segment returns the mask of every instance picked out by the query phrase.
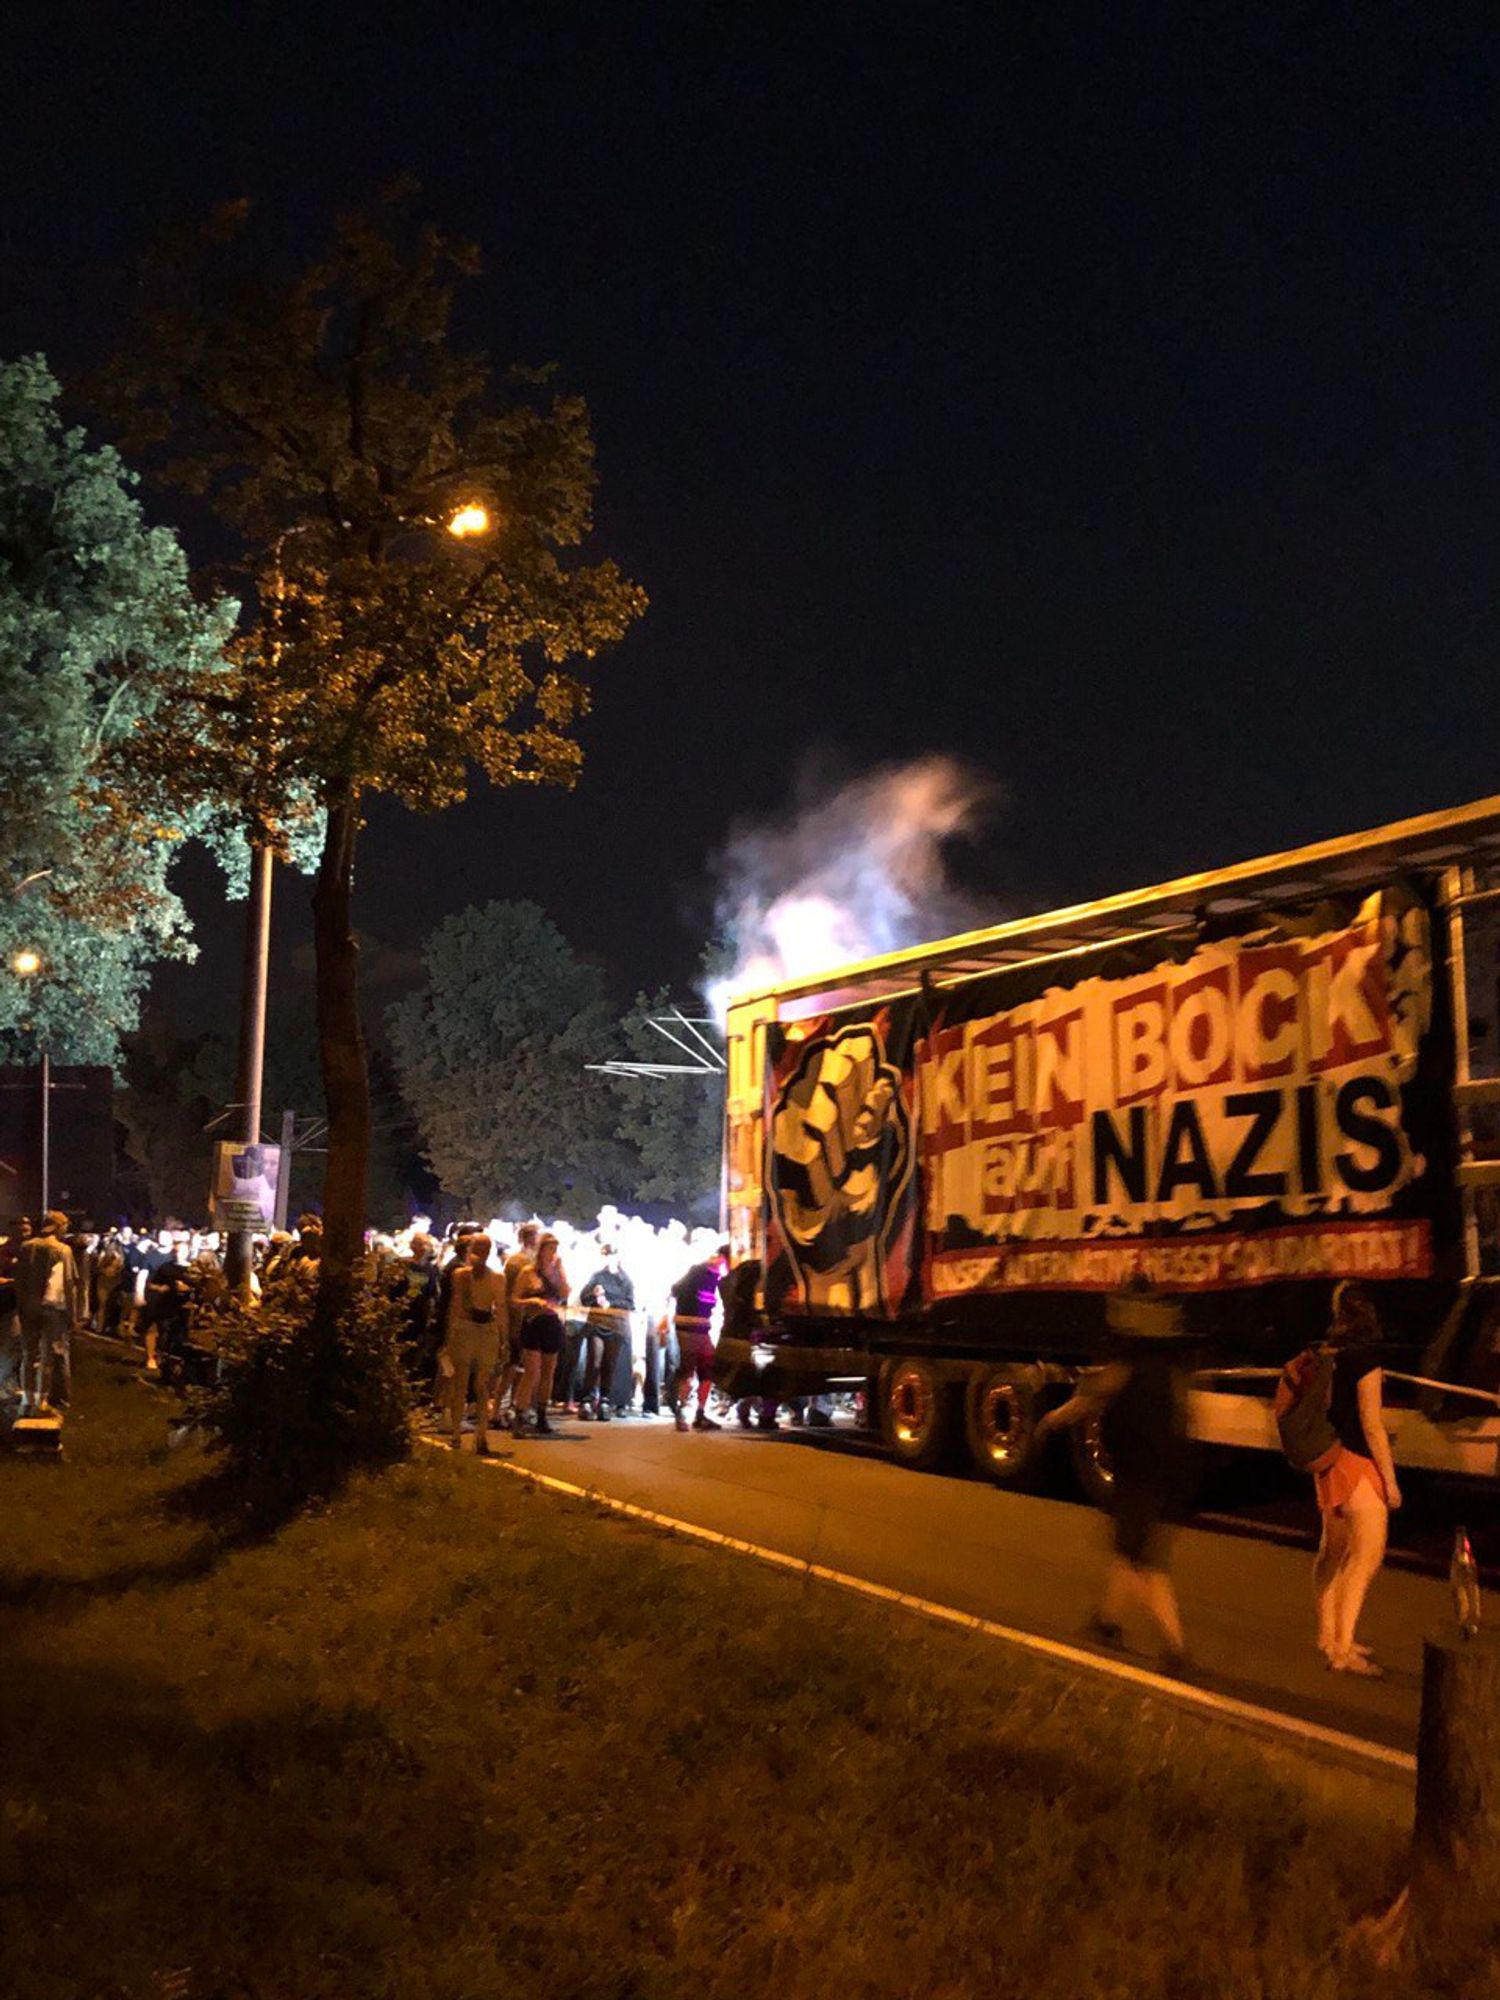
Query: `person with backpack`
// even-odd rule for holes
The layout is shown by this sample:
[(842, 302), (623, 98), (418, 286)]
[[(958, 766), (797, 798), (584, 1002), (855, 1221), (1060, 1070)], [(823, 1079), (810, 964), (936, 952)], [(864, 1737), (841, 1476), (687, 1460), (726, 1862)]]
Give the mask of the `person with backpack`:
[(1403, 1503), (1389, 1443), (1382, 1421), (1383, 1374), (1378, 1355), (1379, 1322), (1368, 1290), (1346, 1279), (1335, 1287), (1328, 1341), (1297, 1356), (1284, 1368), (1274, 1401), (1283, 1450), (1290, 1463), (1313, 1476), (1323, 1529), (1314, 1568), (1318, 1648), (1330, 1670), (1379, 1679), (1384, 1672), (1355, 1634), (1366, 1596), (1384, 1557), (1390, 1512)]

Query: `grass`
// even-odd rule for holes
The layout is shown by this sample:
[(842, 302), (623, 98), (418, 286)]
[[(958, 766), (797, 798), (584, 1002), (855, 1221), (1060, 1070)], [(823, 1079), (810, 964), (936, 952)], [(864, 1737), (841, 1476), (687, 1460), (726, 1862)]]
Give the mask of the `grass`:
[(0, 1800), (0, 1992), (20, 2000), (286, 2000), (546, 1995), (558, 2000), (1047, 1996), (1315, 2000), (1387, 1990), (1338, 1956), (1343, 1929), (1390, 1893), (1402, 1872), (1400, 1802), (1383, 1783), (1323, 1769), (1124, 1693), (544, 1495), (505, 1476), (428, 1452), (255, 1545), (221, 1538), (189, 1505), (203, 1458), (164, 1447), (168, 1404), (113, 1361), (91, 1361), (64, 1464), (0, 1462)]

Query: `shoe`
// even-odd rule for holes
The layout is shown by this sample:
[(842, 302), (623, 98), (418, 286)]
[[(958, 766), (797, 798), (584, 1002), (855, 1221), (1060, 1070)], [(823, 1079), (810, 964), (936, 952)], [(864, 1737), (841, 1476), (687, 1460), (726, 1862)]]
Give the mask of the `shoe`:
[(513, 1439), (518, 1440), (526, 1434), (528, 1427), (526, 1412), (520, 1411), (513, 1414), (511, 1426), (511, 1432)]
[(551, 1437), (557, 1435), (549, 1419), (544, 1413), (537, 1417), (534, 1429), (534, 1435)]
[(1377, 1661), (1354, 1651), (1341, 1656), (1330, 1654), (1325, 1657), (1329, 1671), (1347, 1673), (1361, 1678), (1378, 1679), (1385, 1678), (1384, 1670)]
[(577, 1417), (580, 1413), (580, 1405), (575, 1402), (569, 1401), (564, 1406), (564, 1415), (571, 1417)]
[(718, 1431), (722, 1429), (722, 1425), (715, 1420), (708, 1417), (705, 1412), (700, 1410), (693, 1420), (692, 1426), (693, 1430)]
[(586, 1404), (579, 1407), (577, 1414), (580, 1421), (596, 1421), (596, 1414), (592, 1407)]
[(144, 1365), (144, 1373), (148, 1376), (155, 1377), (159, 1377), (161, 1372), (159, 1364), (155, 1361), (147, 1361)]
[(758, 1418), (756, 1427), (763, 1431), (776, 1432), (782, 1428), (778, 1416), (773, 1415), (762, 1415)]
[(1169, 1649), (1162, 1653), (1160, 1661), (1160, 1670), (1167, 1678), (1186, 1679), (1191, 1675), (1192, 1663), (1185, 1651)]
[(486, 1457), (494, 1455), (484, 1435), (480, 1434), (476, 1439), (475, 1446), (475, 1455)]
[(689, 1419), (685, 1411), (679, 1408), (675, 1416), (675, 1427), (680, 1432), (687, 1432), (691, 1427)]
[(610, 1405), (604, 1402), (600, 1407), (597, 1413), (597, 1420), (602, 1423), (607, 1423), (613, 1420), (615, 1414)]
[(833, 1428), (834, 1419), (831, 1413), (817, 1410), (808, 1411), (806, 1419), (807, 1426), (814, 1428)]
[(1113, 1648), (1120, 1648), (1123, 1644), (1123, 1629), (1119, 1624), (1108, 1621), (1094, 1615), (1087, 1620), (1084, 1629), (1084, 1636), (1097, 1645)]

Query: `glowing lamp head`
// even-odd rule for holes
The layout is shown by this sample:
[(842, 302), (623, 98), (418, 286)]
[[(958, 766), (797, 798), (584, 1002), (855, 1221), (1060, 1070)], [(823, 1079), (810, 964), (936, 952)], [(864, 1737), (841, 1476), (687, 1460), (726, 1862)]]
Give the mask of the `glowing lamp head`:
[(29, 978), (41, 971), (42, 961), (40, 953), (29, 947), (17, 951), (12, 960), (12, 970), (18, 977)]
[(471, 502), (457, 508), (450, 516), (447, 525), (449, 533), (459, 539), (468, 539), (484, 535), (491, 530), (491, 517), (487, 508), (480, 502)]

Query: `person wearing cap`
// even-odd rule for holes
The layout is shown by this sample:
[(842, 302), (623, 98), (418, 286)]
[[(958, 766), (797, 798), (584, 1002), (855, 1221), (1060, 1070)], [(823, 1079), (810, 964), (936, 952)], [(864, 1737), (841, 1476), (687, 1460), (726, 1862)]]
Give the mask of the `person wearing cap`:
[(1106, 1365), (1082, 1377), (1072, 1398), (1042, 1418), (1036, 1436), (1092, 1419), (1100, 1421), (1101, 1442), (1113, 1474), (1110, 1497), (1114, 1545), (1099, 1605), (1085, 1629), (1096, 1642), (1116, 1648), (1123, 1643), (1123, 1619), (1132, 1606), (1138, 1607), (1159, 1634), (1165, 1671), (1181, 1674), (1187, 1665), (1184, 1637), (1170, 1569), (1170, 1524), (1182, 1514), (1191, 1486), (1191, 1448), (1187, 1427), (1187, 1384), (1180, 1310), (1139, 1284), (1110, 1301), (1107, 1314), (1115, 1351)]
[(66, 1215), (54, 1210), (45, 1216), (36, 1234), (20, 1245), (15, 1280), (21, 1339), (21, 1387), (23, 1408), (33, 1414), (53, 1408), (54, 1386), (61, 1392), (56, 1400), (65, 1406), (71, 1399), (70, 1334), (80, 1318), (82, 1305), (76, 1264), (65, 1239), (69, 1224)]

